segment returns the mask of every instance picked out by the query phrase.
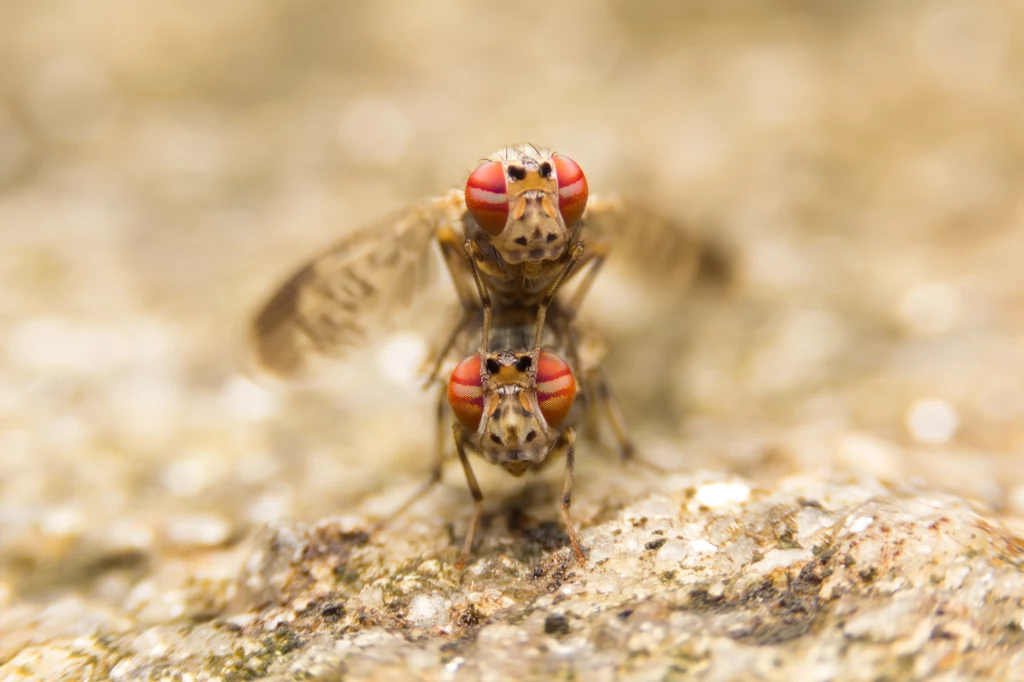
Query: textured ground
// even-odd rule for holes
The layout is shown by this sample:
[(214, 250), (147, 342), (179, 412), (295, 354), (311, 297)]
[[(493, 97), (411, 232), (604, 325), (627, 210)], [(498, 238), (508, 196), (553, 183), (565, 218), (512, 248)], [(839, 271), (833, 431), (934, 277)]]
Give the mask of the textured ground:
[[(130, 0), (48, 3), (8, 0), (0, 10), (0, 679), (250, 679), (262, 676), (403, 679), (406, 666), (425, 679), (584, 676), (588, 679), (1020, 679), (1024, 661), (1021, 560), (1024, 526), (1024, 208), (1023, 4), (1013, 1), (719, 3), (717, 9), (673, 8), (677, 3), (585, 2), (514, 4), (296, 1), (139, 3)], [(479, 549), (464, 576), (451, 570), (470, 507), (456, 467), (445, 486), (385, 531), (368, 533), (369, 522), (402, 500), (428, 468), (434, 399), (414, 388), (415, 355), (446, 320), (446, 302), (424, 307), (411, 335), (383, 338), (324, 385), (283, 394), (255, 385), (236, 371), (237, 343), (250, 309), (302, 258), (356, 226), (458, 183), (479, 156), (521, 139), (566, 151), (585, 168), (593, 191), (627, 193), (734, 248), (736, 281), (680, 301), (642, 289), (611, 266), (586, 311), (609, 338), (609, 370), (643, 453), (674, 472), (662, 478), (627, 466), (592, 442), (581, 445), (574, 509), (591, 562), (578, 567), (565, 549), (556, 506), (557, 474), (521, 482), (480, 470), (489, 502)]]

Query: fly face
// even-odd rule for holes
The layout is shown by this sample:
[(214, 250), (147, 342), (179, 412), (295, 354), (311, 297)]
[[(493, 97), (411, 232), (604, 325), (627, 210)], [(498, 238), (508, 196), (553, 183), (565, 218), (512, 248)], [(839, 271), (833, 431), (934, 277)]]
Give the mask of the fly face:
[(511, 265), (555, 260), (563, 255), (587, 204), (588, 186), (581, 168), (571, 159), (529, 145), (516, 145), (493, 154), (470, 175), (465, 188), (465, 201), (469, 216), (502, 258)]
[(448, 402), (459, 421), (470, 434), (470, 443), (489, 463), (501, 465), (515, 476), (541, 464), (555, 446), (561, 434), (559, 427), (571, 409), (577, 388), (575, 378), (567, 363), (555, 354), (545, 351), (541, 353), (537, 369), (533, 367), (530, 354), (525, 352), (499, 351), (487, 355), (482, 376), (480, 355), (471, 356), (460, 363), (453, 373), (448, 386)]

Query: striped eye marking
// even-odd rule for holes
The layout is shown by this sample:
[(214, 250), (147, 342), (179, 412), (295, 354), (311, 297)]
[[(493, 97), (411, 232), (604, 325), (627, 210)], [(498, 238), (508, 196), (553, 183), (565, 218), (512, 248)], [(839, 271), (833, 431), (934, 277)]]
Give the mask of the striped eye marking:
[(537, 382), (537, 398), (542, 414), (550, 426), (557, 427), (567, 416), (573, 404), (577, 388), (575, 378), (568, 364), (560, 357), (544, 350), (540, 356), (536, 378)]
[(586, 207), (589, 193), (588, 184), (581, 168), (571, 159), (565, 156), (555, 155), (552, 159), (558, 184), (559, 209), (566, 227), (570, 227), (581, 218)]
[(466, 207), (476, 223), (489, 235), (496, 236), (504, 230), (508, 219), (509, 205), (504, 165), (499, 161), (490, 161), (478, 167), (468, 178), (465, 189)]
[(459, 422), (470, 431), (476, 431), (479, 426), (483, 414), (484, 400), (480, 374), (481, 368), (480, 355), (473, 355), (463, 360), (455, 369), (448, 383), (447, 394), (448, 403)]

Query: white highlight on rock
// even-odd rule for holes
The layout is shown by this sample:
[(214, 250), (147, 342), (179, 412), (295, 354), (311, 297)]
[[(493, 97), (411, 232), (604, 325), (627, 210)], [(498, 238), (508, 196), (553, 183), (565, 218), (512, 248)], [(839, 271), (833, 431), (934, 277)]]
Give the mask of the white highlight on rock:
[(154, 530), (149, 524), (138, 520), (121, 519), (113, 521), (107, 528), (105, 536), (107, 543), (115, 550), (144, 550), (152, 547), (154, 540)]
[(426, 356), (427, 350), (426, 345), (421, 337), (408, 333), (393, 334), (378, 350), (376, 358), (378, 366), (385, 377), (393, 383), (405, 387), (418, 385), (418, 373)]
[(213, 547), (223, 544), (231, 534), (231, 524), (225, 519), (219, 516), (210, 514), (193, 514), (180, 516), (172, 520), (166, 527), (166, 533), (169, 540), (178, 545)]
[(902, 471), (902, 455), (896, 447), (871, 434), (854, 432), (843, 435), (838, 442), (837, 453), (841, 462), (852, 469), (879, 477), (898, 477)]
[(66, 506), (55, 508), (47, 512), (42, 519), (42, 529), (47, 535), (65, 537), (76, 535), (81, 531), (84, 525), (84, 520), (80, 511), (73, 507)]
[(903, 326), (911, 333), (918, 336), (936, 336), (947, 332), (955, 326), (960, 316), (961, 308), (961, 297), (959, 287), (949, 283), (933, 282), (919, 284), (908, 289), (898, 301), (896, 312)]
[[(174, 495), (185, 497), (194, 496), (203, 490), (209, 485), (211, 476), (207, 463), (209, 459), (202, 457), (191, 457), (186, 459), (181, 459), (171, 462), (163, 472), (162, 481), (165, 488)], [(215, 459), (214, 455), (209, 456)]]
[(287, 488), (277, 494), (268, 493), (258, 497), (246, 507), (246, 516), (252, 522), (261, 524), (280, 519), (289, 515), (292, 509), (292, 499)]
[(706, 484), (700, 487), (693, 498), (698, 504), (711, 508), (716, 508), (743, 503), (749, 499), (750, 488), (746, 483), (740, 481), (718, 482)]
[(718, 546), (704, 540), (699, 539), (691, 542), (690, 546), (693, 551), (697, 553), (714, 553), (718, 551)]
[(280, 400), (279, 396), (269, 391), (243, 376), (239, 375), (230, 379), (223, 387), (219, 397), (222, 407), (231, 415), (241, 420), (254, 422), (263, 420), (273, 415), (278, 409)]
[(850, 525), (849, 529), (851, 533), (861, 533), (873, 524), (875, 518), (868, 516), (863, 516), (855, 519)]
[(905, 424), (912, 437), (919, 442), (933, 444), (945, 443), (952, 439), (959, 427), (959, 416), (955, 408), (946, 401), (938, 398), (922, 398), (912, 403), (905, 416)]
[(421, 595), (415, 597), (410, 603), (406, 618), (410, 622), (419, 627), (426, 627), (434, 625), (446, 625), (449, 620), (448, 614), (449, 604), (441, 596)]

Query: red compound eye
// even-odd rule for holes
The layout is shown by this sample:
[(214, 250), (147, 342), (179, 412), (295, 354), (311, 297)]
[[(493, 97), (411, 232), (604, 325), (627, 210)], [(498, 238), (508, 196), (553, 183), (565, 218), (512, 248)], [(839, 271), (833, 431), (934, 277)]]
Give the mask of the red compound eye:
[(491, 161), (480, 166), (469, 176), (465, 189), (465, 199), (467, 208), (475, 221), (485, 232), (492, 236), (500, 234), (506, 225), (508, 214), (508, 199), (504, 165), (499, 161)]
[(461, 424), (471, 431), (476, 431), (479, 426), (483, 412), (483, 390), (481, 382), (481, 361), (479, 355), (473, 355), (463, 360), (454, 370), (448, 384), (447, 397), (451, 409)]
[(577, 388), (575, 378), (568, 364), (560, 357), (544, 350), (540, 356), (536, 378), (537, 382), (537, 398), (542, 414), (550, 426), (558, 426), (565, 418), (572, 407)]
[(588, 184), (581, 168), (570, 158), (564, 156), (554, 155), (552, 159), (558, 183), (559, 208), (566, 226), (571, 227), (582, 216), (588, 200)]

